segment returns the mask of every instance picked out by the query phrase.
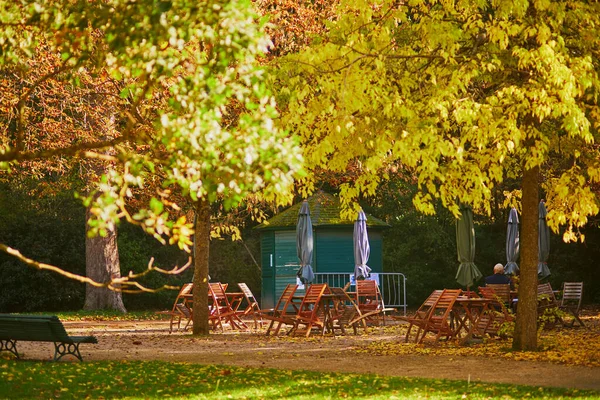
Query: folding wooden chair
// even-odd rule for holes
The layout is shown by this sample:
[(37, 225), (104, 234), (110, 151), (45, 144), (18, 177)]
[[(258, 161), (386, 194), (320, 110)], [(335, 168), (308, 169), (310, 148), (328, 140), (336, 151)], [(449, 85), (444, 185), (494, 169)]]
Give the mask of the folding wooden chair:
[(538, 284), (538, 322), (544, 322), (544, 327), (551, 328), (558, 322), (563, 323), (559, 313), (558, 315), (559, 304), (556, 298), (550, 283)]
[[(510, 284), (486, 284), (485, 288), (486, 287), (492, 289), (494, 293), (498, 300), (503, 302), (506, 306), (510, 307), (511, 305)], [(481, 286), (480, 289), (480, 294), (481, 292)]]
[(238, 286), (244, 295), (247, 305), (242, 311), (236, 310), (237, 314), (240, 318), (244, 316), (252, 316), (254, 322), (254, 326), (257, 330), (259, 326), (262, 327), (263, 322), (262, 317), (260, 313), (260, 307), (252, 292), (248, 286), (244, 283), (238, 283)]
[[(268, 336), (273, 328), (274, 328), (274, 334), (277, 335), (282, 325), (294, 325), (295, 321), (291, 317), (296, 314), (297, 308), (292, 300), (298, 287), (296, 284), (288, 284), (281, 295), (274, 308), (270, 309), (264, 309), (259, 312), (262, 317), (263, 318), (271, 321), (267, 329), (266, 334)], [(294, 311), (290, 313), (290, 307)], [(278, 324), (274, 327), (275, 323)]]
[[(330, 287), (330, 290), (332, 294), (336, 295), (336, 303), (331, 318), (331, 331), (335, 336), (336, 330), (340, 330), (341, 334), (346, 335), (346, 328), (352, 328), (355, 334), (357, 334), (359, 325), (363, 327), (366, 333), (369, 331), (365, 320), (369, 318), (374, 314), (362, 314), (354, 300), (349, 295), (346, 291), (347, 287), (342, 288)], [(379, 313), (379, 310), (372, 312), (375, 313)]]
[(370, 314), (369, 320), (376, 320), (378, 323), (380, 317), (384, 326), (385, 324), (385, 312), (389, 311), (393, 311), (393, 309), (386, 309), (378, 286), (376, 281), (372, 280), (358, 280), (356, 283), (356, 302), (362, 314)]
[(455, 330), (451, 324), (451, 318), (450, 314), (452, 311), (457, 298), (463, 291), (459, 289), (445, 289), (435, 304), (430, 312), (422, 330), (423, 332), (420, 339), (418, 339), (418, 343), (422, 342), (428, 333), (436, 334), (435, 339), (436, 343), (441, 337), (452, 338), (455, 334)]
[[(319, 317), (319, 313), (322, 313), (321, 298), (328, 288), (328, 284), (325, 283), (321, 284), (311, 284), (308, 289), (299, 307), (297, 314), (292, 318), (295, 322), (294, 326), (289, 334), (309, 336), (313, 327), (324, 328), (324, 324), (323, 317)], [(305, 327), (304, 329), (298, 329), (301, 325)]]
[(247, 325), (236, 315), (236, 311), (231, 305), (222, 284), (217, 282), (217, 283), (209, 283), (209, 292), (211, 296), (212, 304), (209, 316), (209, 320), (213, 325), (213, 329), (220, 327), (221, 331), (224, 332), (223, 322), (228, 322), (233, 330), (234, 329), (247, 328)]
[(409, 323), (408, 329), (405, 338), (405, 342), (408, 342), (413, 325), (418, 328), (415, 338), (415, 342), (417, 341), (422, 330), (426, 324), (430, 314), (444, 290), (434, 290), (428, 297), (415, 313), (414, 315), (410, 316), (401, 316), (395, 317)]
[(573, 327), (576, 322), (581, 326), (585, 327), (585, 325), (579, 316), (582, 300), (583, 282), (563, 282), (563, 289), (562, 298), (559, 306), (560, 310), (570, 313), (573, 317), (572, 321), (567, 324), (563, 319), (563, 326)]
[(479, 292), (483, 298), (491, 300), (490, 307), (490, 312), (480, 317), (478, 328), (481, 331), (491, 335), (497, 335), (499, 328), (503, 323), (513, 321), (514, 317), (509, 311), (507, 305), (510, 305), (510, 284), (488, 284), (484, 287), (479, 287)]
[(173, 305), (172, 310), (168, 311), (160, 311), (157, 313), (170, 315), (170, 322), (169, 333), (172, 333), (175, 322), (177, 320), (177, 329), (180, 330), (182, 320), (187, 321), (183, 329), (186, 330), (192, 321), (192, 314), (191, 301), (189, 297), (192, 293), (193, 285), (192, 283), (187, 283), (182, 286), (177, 296)]

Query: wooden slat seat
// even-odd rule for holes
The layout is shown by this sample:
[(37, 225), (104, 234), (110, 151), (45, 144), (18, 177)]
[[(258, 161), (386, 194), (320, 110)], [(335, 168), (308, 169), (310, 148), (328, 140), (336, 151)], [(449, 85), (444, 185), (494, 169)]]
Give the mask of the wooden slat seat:
[(546, 328), (551, 328), (558, 322), (562, 323), (562, 319), (558, 313), (559, 305), (558, 301), (557, 301), (553, 290), (550, 283), (538, 284), (538, 322), (543, 322)]
[(296, 284), (288, 284), (278, 300), (274, 308), (260, 310), (261, 317), (271, 321), (266, 331), (266, 335), (269, 336), (273, 329), (276, 336), (283, 325), (294, 325), (295, 321), (291, 317), (296, 314), (297, 308), (293, 302), (293, 298), (298, 287)]
[(583, 282), (564, 282), (562, 296), (559, 308), (563, 311), (570, 313), (573, 318), (569, 324), (563, 319), (563, 326), (573, 327), (576, 322), (582, 327), (586, 327), (579, 315), (582, 301)]
[(418, 339), (418, 343), (422, 342), (428, 333), (434, 333), (436, 343), (441, 337), (445, 337), (449, 339), (455, 335), (455, 330), (451, 323), (451, 318), (450, 314), (458, 297), (463, 291), (459, 289), (445, 289), (433, 307), (429, 314), (425, 324), (422, 330), (423, 332), (420, 339)]
[(209, 283), (209, 294), (211, 299), (212, 305), (210, 309), (209, 320), (212, 324), (214, 330), (218, 327), (224, 332), (224, 328), (223, 323), (228, 323), (232, 329), (246, 329), (247, 327), (245, 323), (240, 319), (236, 312), (239, 303), (231, 304), (225, 290), (225, 286), (218, 282), (213, 283)]
[(54, 362), (67, 355), (72, 355), (82, 361), (82, 357), (79, 350), (80, 343), (97, 343), (97, 338), (93, 336), (69, 336), (66, 331), (61, 321), (55, 316), (37, 316), (6, 314), (0, 314), (0, 351), (8, 351), (14, 354), (18, 358), (20, 358), (17, 349), (17, 341), (26, 341), (53, 342), (55, 347)]
[(492, 289), (494, 293), (498, 300), (503, 302), (506, 306), (510, 307), (511, 303), (511, 293), (510, 284), (486, 284), (485, 288), (486, 287)]
[[(296, 335), (303, 335), (307, 337), (310, 335), (313, 328), (324, 328), (324, 316), (318, 314), (323, 312), (323, 309), (320, 305), (321, 298), (328, 289), (328, 285), (326, 283), (322, 284), (311, 284), (302, 300), (296, 315), (291, 318), (296, 322), (290, 333)], [(304, 328), (300, 329), (301, 325)]]
[(246, 302), (246, 307), (242, 310), (237, 310), (238, 316), (250, 316), (253, 318), (254, 324), (255, 329), (262, 327), (263, 323), (262, 317), (260, 313), (260, 307), (255, 297), (250, 289), (246, 283), (238, 283), (238, 286), (244, 295)]
[(395, 310), (390, 308), (385, 308), (384, 302), (377, 282), (373, 280), (358, 280), (356, 283), (356, 302), (362, 314), (371, 316), (366, 320), (380, 322), (385, 326), (385, 316), (386, 312), (391, 312)]
[(497, 335), (498, 331), (502, 324), (513, 321), (514, 317), (509, 311), (507, 305), (510, 305), (510, 284), (489, 284), (484, 287), (479, 287), (479, 292), (483, 298), (491, 300), (490, 307), (490, 312), (486, 315), (478, 319), (480, 323), (479, 330), (491, 335)]
[(414, 314), (410, 316), (399, 316), (395, 318), (403, 320), (409, 323), (408, 329), (405, 338), (405, 342), (409, 341), (411, 331), (413, 327), (417, 327), (417, 331), (415, 339), (415, 343), (417, 341), (422, 330), (425, 326), (429, 317), (429, 315), (443, 292), (443, 290), (434, 290)]
[(184, 330), (188, 328), (192, 321), (192, 306), (191, 308), (192, 301), (191, 297), (193, 289), (193, 283), (185, 283), (181, 288), (174, 302), (172, 309), (169, 311), (158, 311), (159, 314), (165, 314), (170, 315), (170, 321), (169, 332), (173, 332), (173, 326), (177, 323), (177, 330), (181, 329), (182, 321), (185, 321), (185, 325), (183, 329)]

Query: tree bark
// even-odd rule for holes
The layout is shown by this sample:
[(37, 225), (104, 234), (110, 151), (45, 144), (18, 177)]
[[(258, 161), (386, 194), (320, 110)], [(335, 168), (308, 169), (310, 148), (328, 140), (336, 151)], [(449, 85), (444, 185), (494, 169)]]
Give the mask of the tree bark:
[[(120, 277), (120, 270), (119, 255), (117, 241), (117, 233), (115, 229), (114, 231), (109, 231), (106, 237), (99, 236), (90, 238), (86, 236), (86, 276), (98, 282), (107, 282), (112, 278), (116, 278)], [(86, 283), (86, 294), (84, 308), (86, 310), (100, 310), (107, 309), (116, 310), (124, 313), (127, 312), (123, 302), (121, 292), (117, 292), (106, 288), (98, 288)], [(86, 221), (90, 218), (89, 207), (86, 213)]]
[(523, 167), (522, 192), (522, 211), (520, 240), (521, 252), (520, 278), (518, 292), (518, 309), (513, 340), (513, 350), (532, 351), (537, 349), (537, 292), (538, 278), (537, 274), (538, 256), (538, 213), (539, 191), (539, 166), (528, 170)]
[(196, 204), (196, 209), (194, 245), (194, 277), (193, 282), (194, 286), (193, 297), (193, 335), (209, 335), (208, 307), (208, 290), (209, 256), (210, 234), (211, 224), (210, 219), (211, 213), (210, 204), (208, 199), (200, 199)]

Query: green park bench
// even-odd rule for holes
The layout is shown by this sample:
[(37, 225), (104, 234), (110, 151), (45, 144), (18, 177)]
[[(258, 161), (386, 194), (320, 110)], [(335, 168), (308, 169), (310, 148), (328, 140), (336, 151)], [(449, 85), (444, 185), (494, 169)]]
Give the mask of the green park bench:
[(55, 347), (54, 361), (60, 360), (63, 356), (71, 354), (83, 362), (79, 349), (80, 343), (97, 343), (97, 338), (93, 336), (69, 336), (66, 331), (62, 323), (57, 316), (41, 316), (6, 314), (0, 314), (0, 352), (4, 351), (8, 351), (12, 353), (19, 359), (19, 355), (17, 351), (17, 341), (26, 341), (53, 342)]

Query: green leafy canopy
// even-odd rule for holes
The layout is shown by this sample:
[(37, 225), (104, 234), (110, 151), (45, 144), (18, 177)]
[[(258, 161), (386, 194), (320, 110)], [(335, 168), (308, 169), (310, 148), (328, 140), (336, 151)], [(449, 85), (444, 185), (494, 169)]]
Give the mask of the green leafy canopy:
[[(76, 82), (83, 71), (111, 84), (107, 98), (120, 98), (122, 107), (113, 110), (116, 123), (113, 133), (94, 142), (67, 145), (48, 153), (23, 146), (22, 140), (28, 130), (26, 101), (14, 103), (19, 115), (15, 130), (1, 141), (0, 161), (18, 163), (24, 160), (43, 160), (55, 156), (101, 157), (111, 162), (111, 170), (97, 187), (99, 195), (90, 207), (94, 218), (90, 222), (93, 234), (104, 232), (123, 217), (140, 224), (161, 241), (164, 235), (184, 249), (188, 247), (191, 228), (185, 217), (170, 221), (168, 210), (180, 208), (168, 196), (173, 187), (191, 199), (223, 200), (225, 207), (235, 206), (249, 194), (260, 193), (265, 199), (278, 203), (288, 202), (293, 179), (300, 169), (302, 158), (295, 141), (284, 131), (275, 126), (273, 120), (277, 115), (274, 100), (264, 84), (265, 75), (256, 58), (265, 53), (270, 42), (249, 0), (196, 2), (184, 0), (160, 1), (87, 1), (55, 0), (43, 2), (17, 1), (0, 1), (0, 69), (25, 72), (29, 67), (27, 58), (39, 51), (42, 42), (51, 53), (61, 54), (62, 64), (30, 88), (51, 77)], [(159, 176), (163, 187), (170, 189), (130, 216), (126, 204), (133, 188), (143, 188), (151, 175)], [(29, 94), (26, 87), (19, 97), (23, 101)]]
[[(305, 148), (307, 167), (312, 171), (322, 167), (337, 172), (352, 168), (357, 171), (357, 180), (341, 185), (341, 195), (348, 206), (360, 195), (373, 195), (380, 183), (400, 168), (411, 171), (417, 179), (419, 190), (413, 201), (418, 210), (433, 214), (433, 202), (437, 198), (457, 216), (459, 201), (467, 202), (488, 213), (492, 189), (521, 168), (541, 167), (549, 212), (548, 222), (555, 231), (561, 223), (569, 227), (564, 239), (576, 238), (572, 229), (587, 223), (587, 216), (599, 213), (598, 192), (593, 190), (600, 182), (599, 132), (600, 116), (598, 105), (600, 37), (600, 5), (594, 2), (572, 1), (518, 1), (514, 2), (462, 1), (379, 1), (344, 1), (338, 8), (339, 19), (330, 23), (327, 35), (302, 52), (276, 61), (282, 104), (287, 106), (283, 117), (284, 127), (296, 132)], [(308, 178), (306, 187), (309, 192), (315, 183)]]

